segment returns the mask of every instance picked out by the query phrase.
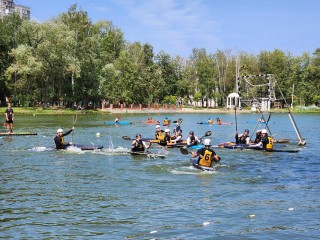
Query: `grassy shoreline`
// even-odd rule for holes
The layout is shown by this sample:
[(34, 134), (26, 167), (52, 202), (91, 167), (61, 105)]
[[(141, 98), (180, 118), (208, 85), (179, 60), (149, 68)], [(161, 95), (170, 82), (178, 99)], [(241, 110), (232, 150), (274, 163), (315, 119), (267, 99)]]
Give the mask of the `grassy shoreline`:
[[(35, 107), (13, 107), (14, 112), (15, 114), (30, 115), (63, 115), (84, 114), (135, 114), (139, 113), (144, 114), (172, 113), (177, 113), (181, 114), (188, 113), (234, 113), (234, 109), (218, 109), (196, 108), (185, 108), (173, 110), (169, 109), (141, 109), (143, 110), (137, 109), (106, 109), (100, 110), (102, 109), (96, 110), (76, 110), (64, 108), (65, 109), (52, 109), (48, 108), (44, 109)], [(305, 109), (297, 108), (290, 111), (293, 113), (320, 113), (320, 109)], [(268, 112), (277, 113), (288, 113), (288, 109), (284, 108), (285, 109), (272, 109)], [(255, 113), (248, 109), (241, 110), (237, 110), (237, 114), (241, 114), (246, 113), (246, 114)], [(0, 107), (0, 115), (4, 116), (5, 111), (7, 107)]]

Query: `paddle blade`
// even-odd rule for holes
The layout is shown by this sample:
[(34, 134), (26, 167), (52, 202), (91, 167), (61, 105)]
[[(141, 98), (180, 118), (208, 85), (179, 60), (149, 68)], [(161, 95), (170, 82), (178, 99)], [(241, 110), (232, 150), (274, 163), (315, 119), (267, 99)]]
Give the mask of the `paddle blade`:
[(127, 140), (132, 140), (131, 137), (127, 136), (122, 136), (122, 139)]
[(193, 153), (188, 150), (189, 149), (184, 148), (180, 148), (180, 152), (184, 155), (187, 155)]
[(205, 134), (205, 136), (211, 136), (212, 134), (212, 132), (211, 131), (207, 131)]

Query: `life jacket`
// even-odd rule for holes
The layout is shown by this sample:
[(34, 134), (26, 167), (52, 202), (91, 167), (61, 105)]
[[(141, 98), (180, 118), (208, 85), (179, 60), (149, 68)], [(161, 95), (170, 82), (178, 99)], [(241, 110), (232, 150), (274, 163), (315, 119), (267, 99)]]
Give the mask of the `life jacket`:
[(268, 143), (266, 145), (266, 149), (272, 149), (273, 147), (273, 142), (272, 137), (268, 136)]
[(60, 137), (62, 145), (63, 144), (65, 144), (65, 142), (64, 137)]
[(164, 138), (164, 134), (160, 131), (156, 131), (156, 139), (159, 140), (163, 140)]
[(141, 140), (137, 143), (139, 144), (132, 148), (132, 150), (133, 152), (138, 151), (144, 151), (145, 150), (144, 147), (143, 143)]
[(207, 150), (205, 150), (204, 155), (199, 161), (199, 165), (206, 166), (206, 167), (210, 167), (212, 162), (211, 161), (212, 155), (213, 153), (211, 151)]
[(211, 120), (208, 120), (209, 125), (210, 124), (213, 124), (213, 120), (209, 119)]
[(166, 135), (165, 134), (164, 138), (159, 141), (159, 144), (163, 146), (166, 146), (168, 144), (166, 143), (171, 143), (171, 137)]
[(168, 125), (169, 124), (169, 120), (167, 119), (166, 118), (163, 122), (164, 125)]

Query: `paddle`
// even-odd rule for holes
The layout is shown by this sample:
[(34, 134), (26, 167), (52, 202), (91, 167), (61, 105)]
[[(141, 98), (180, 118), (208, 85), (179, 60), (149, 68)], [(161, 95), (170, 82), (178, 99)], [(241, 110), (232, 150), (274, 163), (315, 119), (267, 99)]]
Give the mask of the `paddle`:
[(180, 148), (180, 152), (184, 155), (192, 154), (192, 152), (188, 150), (189, 149), (182, 147), (184, 148)]
[[(122, 136), (122, 139), (127, 140), (135, 140), (135, 138), (131, 138), (130, 136)], [(154, 138), (142, 138), (143, 141), (147, 141), (154, 140)]]
[[(73, 129), (77, 120), (77, 115), (76, 113), (73, 117)], [(72, 141), (73, 143), (74, 135), (74, 129), (72, 132)]]
[(122, 136), (122, 139), (127, 140), (135, 140), (133, 139), (129, 136)]
[(236, 104), (236, 98), (234, 98), (235, 104), (235, 109), (234, 107), (235, 113), (235, 118), (236, 128), (236, 132), (238, 132), (237, 127), (237, 121), (236, 108), (237, 107)]
[(211, 131), (207, 131), (204, 136), (200, 137), (199, 140), (200, 140), (204, 137), (213, 135), (212, 134), (212, 132)]

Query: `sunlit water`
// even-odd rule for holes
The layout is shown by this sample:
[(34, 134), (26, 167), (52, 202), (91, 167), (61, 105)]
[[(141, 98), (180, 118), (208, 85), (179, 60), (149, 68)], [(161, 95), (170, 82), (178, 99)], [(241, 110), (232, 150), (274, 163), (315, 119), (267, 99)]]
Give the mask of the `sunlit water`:
[[(63, 151), (51, 150), (56, 129), (61, 127), (67, 131), (73, 124), (73, 116), (20, 116), (16, 113), (15, 130), (37, 132), (38, 136), (26, 136), (0, 137), (0, 168), (1, 174), (0, 223), (0, 238), (15, 239), (320, 239), (320, 188), (319, 129), (320, 115), (308, 114), (298, 114), (294, 115), (301, 134), (307, 141), (307, 145), (298, 153), (268, 153), (250, 150), (241, 150), (215, 149), (222, 159), (215, 172), (200, 172), (189, 165), (190, 156), (181, 154), (179, 149), (163, 149), (154, 144), (149, 151), (165, 154), (167, 158), (132, 156), (127, 154), (132, 141), (123, 140), (122, 136), (134, 137), (137, 131), (145, 137), (154, 137), (155, 125), (138, 124), (147, 119), (148, 115), (121, 115), (121, 120), (135, 123), (131, 125), (116, 127), (102, 124), (115, 118), (111, 115), (78, 115), (75, 134), (67, 136), (65, 140), (83, 144), (104, 145), (103, 150), (85, 152), (78, 149)], [(184, 114), (152, 115), (153, 119), (163, 120), (166, 115), (173, 120), (183, 117), (182, 127), (184, 136), (192, 129), (199, 137), (209, 130), (213, 133), (210, 138), (214, 144), (233, 140), (236, 127), (234, 112), (218, 115), (223, 121), (235, 123), (231, 125), (200, 125), (195, 123), (215, 116), (207, 114)], [(287, 114), (273, 114), (270, 119), (269, 126), (275, 138), (290, 138), (291, 143), (275, 146), (279, 148), (297, 148), (298, 139)], [(240, 132), (247, 128), (252, 131), (257, 124), (246, 122), (258, 120), (259, 114), (237, 114), (237, 127)], [(95, 136), (99, 131), (100, 137)]]

